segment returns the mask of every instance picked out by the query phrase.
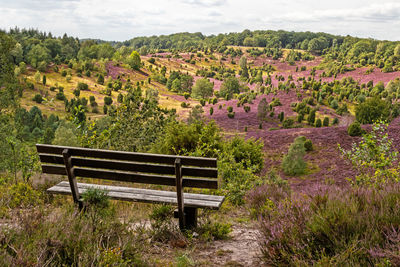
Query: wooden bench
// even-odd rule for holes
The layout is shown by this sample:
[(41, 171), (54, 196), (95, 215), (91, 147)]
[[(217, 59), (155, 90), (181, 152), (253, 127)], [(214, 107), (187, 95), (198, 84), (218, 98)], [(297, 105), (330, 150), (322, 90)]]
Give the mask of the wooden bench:
[[(195, 227), (197, 223), (197, 208), (219, 209), (224, 200), (224, 196), (220, 196), (201, 194), (183, 193), (183, 187), (217, 189), (218, 185), (217, 176), (217, 162), (215, 158), (186, 157), (182, 156), (141, 153), (71, 147), (37, 144), (36, 146), (42, 165), (42, 172), (47, 174), (68, 175), (68, 182), (64, 181), (48, 189), (49, 194), (71, 194), (75, 203), (82, 207), (82, 201), (80, 195), (89, 188), (105, 189), (110, 198), (129, 201), (170, 204), (179, 206), (174, 213), (176, 218), (179, 218), (179, 229), (185, 229)], [(157, 185), (174, 186), (176, 191), (155, 190), (118, 186), (77, 183), (76, 177), (81, 177)]]

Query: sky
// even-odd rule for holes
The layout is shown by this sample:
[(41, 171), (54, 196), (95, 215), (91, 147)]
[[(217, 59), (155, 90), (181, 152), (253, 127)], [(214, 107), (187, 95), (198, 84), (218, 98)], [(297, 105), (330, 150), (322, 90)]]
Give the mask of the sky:
[(12, 27), (33, 28), (52, 33), (58, 37), (66, 33), (74, 37), (121, 41), (140, 36), (165, 35), (180, 32), (201, 32), (206, 35), (233, 32), (240, 32), (245, 29), (256, 30), (278, 30), (324, 32), (341, 35), (348, 35), (385, 40), (400, 40), (400, 1), (388, 0), (257, 0), (127, 0), (0, 0), (0, 28), (7, 30)]

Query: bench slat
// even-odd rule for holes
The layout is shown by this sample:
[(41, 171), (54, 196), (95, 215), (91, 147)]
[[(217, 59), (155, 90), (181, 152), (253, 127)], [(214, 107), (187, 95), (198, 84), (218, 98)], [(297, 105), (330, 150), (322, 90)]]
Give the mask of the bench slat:
[(52, 154), (61, 155), (63, 150), (67, 148), (72, 156), (79, 156), (93, 158), (98, 158), (118, 160), (124, 160), (140, 162), (148, 162), (170, 164), (174, 164), (176, 158), (180, 158), (183, 165), (195, 166), (200, 167), (217, 167), (217, 160), (214, 158), (192, 157), (166, 155), (145, 153), (128, 152), (107, 150), (93, 149), (82, 148), (76, 147), (70, 147), (49, 145), (41, 144), (36, 144), (37, 150), (40, 153)]
[[(113, 171), (94, 169), (75, 167), (74, 170), (76, 176), (81, 177), (104, 179), (108, 179), (117, 181), (134, 182), (138, 183), (155, 184), (164, 185), (175, 186), (175, 177), (171, 176), (151, 175), (134, 173), (118, 171)], [(186, 187), (207, 188), (212, 189), (218, 189), (218, 180), (213, 180), (197, 178), (183, 178), (183, 186)], [(61, 166), (42, 164), (42, 172), (51, 174), (66, 175), (65, 166)]]
[[(177, 204), (176, 192), (145, 189), (132, 188), (113, 186), (100, 185), (77, 183), (80, 194), (84, 192), (90, 187), (102, 189), (107, 191), (109, 198), (130, 201), (134, 201), (152, 203), (160, 203)], [(217, 196), (198, 194), (184, 193), (184, 199), (185, 207), (219, 209), (224, 200), (224, 196)], [(71, 194), (71, 190), (68, 182), (62, 182), (57, 185), (52, 187), (47, 190), (49, 193), (66, 194)]]
[[(172, 175), (175, 174), (175, 168), (171, 165), (165, 165), (144, 163), (140, 163), (121, 161), (96, 159), (92, 159), (72, 157), (72, 162), (73, 166), (82, 167), (86, 167), (108, 169), (124, 171), (142, 172), (149, 173), (164, 174), (168, 174)], [(217, 178), (218, 174), (217, 168), (211, 168), (182, 167), (182, 176), (191, 176), (213, 178)], [(60, 164), (64, 164), (62, 156), (53, 155), (49, 154), (39, 154), (40, 159), (42, 163)]]

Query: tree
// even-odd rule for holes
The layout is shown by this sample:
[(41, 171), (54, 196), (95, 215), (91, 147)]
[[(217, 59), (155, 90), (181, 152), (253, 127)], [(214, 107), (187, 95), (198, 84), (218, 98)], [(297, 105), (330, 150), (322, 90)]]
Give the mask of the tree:
[(291, 176), (296, 175), (300, 175), (304, 173), (306, 169), (307, 165), (303, 158), (306, 153), (306, 150), (304, 145), (305, 139), (304, 137), (297, 137), (294, 141), (289, 148), (288, 154), (284, 156), (282, 163), (282, 167), (285, 174)]
[(192, 97), (198, 99), (204, 99), (210, 97), (211, 95), (212, 97), (214, 84), (210, 82), (207, 78), (202, 78), (198, 79), (192, 89)]
[(135, 70), (139, 70), (141, 66), (141, 61), (139, 53), (136, 51), (132, 51), (132, 52), (128, 58), (127, 60), (128, 66), (129, 64), (131, 68)]
[(220, 96), (225, 97), (226, 100), (228, 100), (232, 98), (233, 96), (233, 94), (237, 94), (240, 93), (240, 85), (238, 79), (235, 77), (229, 77), (225, 79), (221, 86), (220, 92)]
[(34, 76), (35, 81), (38, 83), (39, 83), (41, 79), (40, 73), (41, 72), (37, 71)]
[(386, 120), (389, 118), (390, 112), (388, 105), (385, 101), (377, 97), (367, 99), (365, 102), (359, 104), (356, 108), (355, 112), (357, 121), (358, 121), (363, 124), (369, 124), (375, 122), (379, 120)]
[(266, 98), (263, 98), (259, 103), (257, 109), (257, 118), (261, 121), (265, 120), (268, 114), (268, 104)]
[(1, 31), (0, 32), (0, 113), (4, 109), (16, 103), (17, 80), (15, 79), (14, 70), (14, 66), (11, 55), (11, 51), (15, 46), (15, 41), (10, 37)]
[(38, 68), (41, 63), (42, 65), (42, 67), (46, 68), (51, 59), (50, 52), (47, 48), (39, 44), (37, 44), (28, 52), (27, 57), (27, 58), (29, 62), (34, 68)]
[(246, 56), (242, 56), (239, 61), (239, 65), (241, 69), (241, 78), (246, 79), (250, 78), (249, 77), (247, 65), (247, 60)]

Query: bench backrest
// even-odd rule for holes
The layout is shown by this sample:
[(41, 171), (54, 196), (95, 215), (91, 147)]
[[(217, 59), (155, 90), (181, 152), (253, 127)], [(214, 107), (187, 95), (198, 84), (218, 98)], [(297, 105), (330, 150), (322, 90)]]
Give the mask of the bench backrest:
[(70, 162), (70, 168), (73, 168), (74, 176), (121, 181), (149, 184), (176, 186), (176, 160), (180, 159), (182, 183), (182, 187), (208, 188), (213, 189), (218, 188), (217, 175), (217, 160), (214, 158), (190, 157), (181, 156), (117, 151), (71, 147), (38, 144), (36, 145), (42, 165), (42, 172), (50, 174), (68, 175), (63, 152), (68, 151)]

